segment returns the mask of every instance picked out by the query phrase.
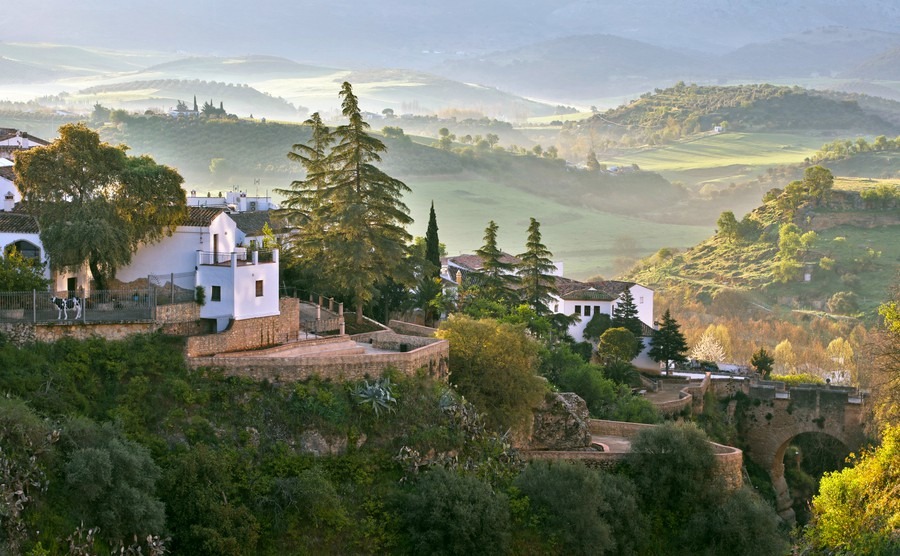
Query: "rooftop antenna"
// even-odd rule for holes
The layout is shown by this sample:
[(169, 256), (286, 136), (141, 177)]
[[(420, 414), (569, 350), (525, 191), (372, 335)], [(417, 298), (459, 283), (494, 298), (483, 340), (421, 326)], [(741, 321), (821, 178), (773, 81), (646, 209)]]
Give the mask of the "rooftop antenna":
[(254, 181), (254, 183), (256, 187), (256, 197), (259, 197), (258, 192), (259, 187), (260, 183), (260, 179), (259, 178), (255, 178)]

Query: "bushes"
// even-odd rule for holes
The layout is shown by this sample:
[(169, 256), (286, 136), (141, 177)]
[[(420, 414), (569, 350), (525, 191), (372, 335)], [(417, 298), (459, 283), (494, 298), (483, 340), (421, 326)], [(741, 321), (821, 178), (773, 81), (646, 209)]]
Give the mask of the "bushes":
[(488, 486), (473, 477), (462, 475), (440, 468), (434, 468), (425, 474), (397, 498), (395, 506), (408, 540), (408, 551), (413, 554), (453, 555), (486, 554), (504, 554), (507, 550), (510, 538), (510, 518), (506, 496), (499, 494), (494, 494)]

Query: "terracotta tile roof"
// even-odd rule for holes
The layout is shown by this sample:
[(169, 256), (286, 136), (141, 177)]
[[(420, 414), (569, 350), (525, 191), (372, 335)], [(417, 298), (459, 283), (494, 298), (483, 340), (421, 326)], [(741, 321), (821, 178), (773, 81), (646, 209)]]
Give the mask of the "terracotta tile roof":
[(224, 213), (224, 209), (220, 208), (192, 207), (188, 207), (188, 215), (186, 220), (180, 225), (194, 227), (208, 227), (219, 216)]
[(578, 301), (582, 300), (587, 301), (613, 301), (617, 298), (604, 291), (590, 287), (586, 288), (575, 290), (562, 295), (562, 299), (569, 300)]
[[(8, 139), (15, 138), (19, 133), (21, 131), (13, 128), (0, 128), (0, 141), (4, 141)], [(31, 135), (26, 132), (22, 131), (21, 136), (28, 139), (31, 142), (46, 146), (50, 144), (50, 142)]]
[(12, 166), (0, 166), (0, 176), (10, 181), (15, 182), (15, 174)]
[[(480, 256), (473, 254), (464, 254), (460, 255), (442, 258), (442, 264), (450, 263), (465, 270), (474, 271), (480, 271), (483, 267), (483, 261)], [(500, 258), (500, 263), (517, 264), (522, 263), (520, 258), (504, 253)]]
[(21, 213), (9, 212), (4, 212), (0, 211), (0, 232), (12, 233), (35, 234), (39, 233), (37, 221), (32, 216)]

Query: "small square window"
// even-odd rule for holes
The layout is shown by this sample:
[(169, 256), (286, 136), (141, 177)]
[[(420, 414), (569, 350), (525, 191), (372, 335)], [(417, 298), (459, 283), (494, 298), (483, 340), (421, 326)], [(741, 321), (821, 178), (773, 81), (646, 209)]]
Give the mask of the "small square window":
[(584, 309), (584, 316), (590, 316), (591, 314), (591, 306), (585, 306)]
[(575, 305), (574, 311), (575, 309), (575, 314), (580, 316), (582, 314), (581, 309), (581, 305)]
[(211, 290), (210, 301), (217, 302), (221, 302), (221, 286), (217, 286), (213, 285), (215, 286), (211, 286)]
[(255, 284), (256, 284), (256, 297), (262, 297), (263, 295), (263, 280), (257, 280)]
[(643, 304), (644, 302), (644, 298), (645, 297), (641, 296), (639, 298), (639, 304)]

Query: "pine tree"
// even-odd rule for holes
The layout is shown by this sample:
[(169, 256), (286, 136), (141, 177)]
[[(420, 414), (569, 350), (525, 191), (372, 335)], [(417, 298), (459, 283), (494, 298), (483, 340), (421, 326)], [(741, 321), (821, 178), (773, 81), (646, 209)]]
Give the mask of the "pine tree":
[(328, 179), (329, 161), (327, 150), (333, 141), (329, 128), (324, 125), (318, 111), (303, 123), (310, 127), (311, 133), (309, 144), (294, 144), (291, 151), (287, 155), (290, 160), (301, 163), (306, 173), (305, 179), (292, 181), (290, 189), (276, 189), (275, 191), (285, 197), (282, 204), (281, 214), (288, 222), (296, 227), (303, 226), (305, 237), (312, 231), (307, 229), (314, 216), (323, 217), (328, 215), (314, 213), (322, 208), (324, 203), (323, 194)]
[(515, 296), (514, 287), (517, 281), (514, 273), (515, 269), (513, 264), (502, 260), (504, 254), (497, 244), (498, 225), (492, 219), (487, 226), (483, 239), (484, 245), (474, 252), (482, 259), (482, 268), (478, 277), (478, 284), (481, 295), (491, 300), (507, 303), (512, 301)]
[(380, 140), (368, 134), (369, 125), (364, 121), (351, 85), (345, 81), (340, 92), (343, 114), (349, 121), (329, 132), (316, 114), (307, 123), (312, 126), (312, 137), (308, 145), (294, 145), (299, 152), (288, 156), (302, 163), (307, 171), (307, 179), (292, 183), (286, 208), (309, 220), (296, 248), (315, 269), (321, 283), (333, 293), (349, 297), (356, 308), (357, 322), (362, 322), (363, 307), (382, 289), (389, 288), (392, 284), (410, 285), (414, 283), (407, 259), (410, 236), (404, 227), (413, 221), (401, 196), (410, 190), (403, 182), (389, 176), (373, 164), (381, 161), (380, 154), (387, 149)]
[(432, 201), (430, 210), (428, 226), (425, 237), (425, 260), (432, 265), (430, 276), (432, 278), (439, 277), (441, 265), (440, 258), (440, 245), (438, 235), (438, 228), (436, 220), (436, 215), (433, 201)]
[(638, 315), (638, 310), (634, 301), (634, 297), (629, 289), (625, 289), (620, 296), (618, 302), (613, 306), (611, 326), (625, 328), (633, 333), (636, 337), (640, 338), (643, 334), (643, 327)]
[(666, 372), (670, 372), (672, 366), (681, 363), (687, 362), (686, 354), (689, 350), (685, 338), (680, 330), (680, 326), (667, 309), (661, 321), (657, 323), (659, 328), (654, 333), (650, 341), (650, 349), (648, 354), (654, 361), (666, 363)]
[(522, 260), (518, 267), (518, 274), (522, 284), (521, 292), (523, 300), (529, 305), (541, 316), (550, 312), (548, 304), (552, 299), (552, 295), (556, 294), (555, 277), (552, 273), (556, 268), (551, 259), (552, 254), (542, 242), (539, 222), (531, 217), (526, 244), (526, 251), (518, 256)]

